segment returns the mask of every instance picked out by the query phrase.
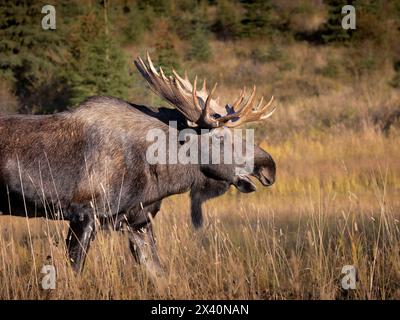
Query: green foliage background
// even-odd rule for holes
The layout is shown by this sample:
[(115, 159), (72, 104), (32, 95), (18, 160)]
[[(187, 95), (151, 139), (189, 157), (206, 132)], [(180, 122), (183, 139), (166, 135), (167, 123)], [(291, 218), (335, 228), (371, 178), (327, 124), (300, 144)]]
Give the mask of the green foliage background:
[[(215, 53), (209, 43), (217, 41), (228, 44), (246, 41), (256, 46), (249, 57), (256, 63), (280, 62), (279, 70), (290, 70), (294, 65), (275, 45), (265, 49), (264, 43), (274, 43), (277, 38), (283, 43), (306, 42), (316, 46), (347, 47), (355, 56), (363, 50), (356, 50), (366, 45), (365, 56), (358, 57), (357, 72), (379, 67), (378, 51), (393, 62), (394, 76), (389, 85), (399, 87), (400, 35), (400, 3), (394, 0), (355, 1), (327, 0), (323, 1), (225, 0), (143, 0), (139, 1), (119, 0), (112, 1), (100, 0), (74, 1), (58, 0), (50, 3), (56, 7), (57, 30), (42, 30), (41, 25), (43, 1), (26, 0), (0, 2), (0, 83), (17, 102), (15, 111), (29, 113), (49, 113), (62, 110), (74, 105), (91, 95), (111, 95), (129, 99), (135, 91), (131, 60), (127, 53), (133, 46), (137, 53), (142, 53), (149, 48), (156, 48), (155, 61), (164, 64), (168, 73), (173, 67), (179, 70), (183, 64), (211, 62)], [(357, 9), (357, 31), (342, 29), (340, 25), (341, 17), (341, 6), (352, 3)], [(306, 25), (307, 21), (320, 8), (325, 8), (325, 20), (316, 27)], [(338, 63), (331, 59), (326, 67), (318, 72), (330, 78), (338, 75)], [(385, 21), (391, 21), (390, 29)]]

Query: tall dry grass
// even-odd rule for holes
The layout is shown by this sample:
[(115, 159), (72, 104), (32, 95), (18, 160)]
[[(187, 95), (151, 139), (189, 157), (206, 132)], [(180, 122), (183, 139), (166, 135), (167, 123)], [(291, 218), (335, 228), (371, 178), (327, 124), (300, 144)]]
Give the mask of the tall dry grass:
[[(285, 142), (275, 144), (264, 142), (263, 146), (272, 153), (278, 164), (278, 180), (271, 189), (260, 188), (255, 194), (246, 195), (231, 191), (223, 197), (211, 201), (204, 206), (207, 218), (203, 231), (194, 231), (190, 224), (187, 196), (183, 195), (167, 199), (155, 221), (155, 232), (160, 255), (165, 271), (165, 277), (153, 282), (142, 267), (136, 265), (128, 250), (127, 239), (121, 234), (100, 232), (91, 248), (84, 271), (80, 276), (71, 271), (65, 253), (66, 223), (0, 216), (0, 299), (144, 299), (162, 298), (179, 299), (389, 299), (400, 298), (400, 238), (399, 227), (400, 189), (399, 134), (395, 132), (386, 137), (368, 126), (358, 133), (347, 131), (309, 136), (298, 135)], [(46, 264), (55, 264), (57, 272), (56, 290), (41, 290), (41, 267)], [(357, 289), (348, 291), (341, 289), (341, 270), (344, 265), (354, 265), (357, 270)]]
[[(395, 74), (389, 49), (364, 43), (357, 46), (316, 45), (286, 37), (273, 37), (265, 42), (243, 39), (230, 42), (210, 39), (212, 58), (207, 62), (184, 61), (183, 54), (189, 50), (188, 42), (174, 35), (168, 38), (181, 57), (181, 67), (186, 67), (192, 80), (196, 74), (212, 83), (218, 80), (221, 102), (232, 102), (244, 84), (250, 86), (255, 82), (259, 94), (276, 96), (278, 110), (266, 125), (257, 127), (256, 134), (262, 146), (272, 154), (277, 163), (277, 183), (270, 189), (261, 188), (254, 194), (240, 194), (233, 190), (205, 205), (206, 223), (202, 230), (194, 231), (190, 223), (187, 195), (173, 197), (165, 200), (161, 211), (155, 220), (155, 230), (160, 256), (165, 269), (165, 278), (153, 282), (143, 268), (136, 265), (128, 249), (127, 240), (123, 234), (99, 232), (91, 249), (82, 275), (73, 274), (64, 251), (68, 223), (0, 216), (0, 299), (144, 299), (148, 298), (275, 299), (400, 299), (400, 157), (399, 144), (400, 132), (391, 129), (388, 136), (380, 133), (374, 119), (385, 120), (385, 114), (400, 109), (400, 92), (388, 84)], [(278, 10), (290, 12), (289, 27), (295, 30), (313, 31), (326, 19), (326, 7), (319, 1), (296, 1), (281, 1), (274, 3)], [(141, 104), (166, 105), (144, 87), (144, 82), (134, 75), (130, 101)], [(123, 49), (132, 59), (149, 49), (156, 57), (157, 26), (154, 32), (145, 33), (143, 41)], [(57, 271), (57, 285), (55, 290), (41, 290), (41, 266), (54, 263)], [(340, 289), (343, 265), (355, 265), (358, 274), (357, 289), (348, 291)], [(8, 85), (0, 82), (0, 111), (8, 112), (16, 111), (17, 102)]]

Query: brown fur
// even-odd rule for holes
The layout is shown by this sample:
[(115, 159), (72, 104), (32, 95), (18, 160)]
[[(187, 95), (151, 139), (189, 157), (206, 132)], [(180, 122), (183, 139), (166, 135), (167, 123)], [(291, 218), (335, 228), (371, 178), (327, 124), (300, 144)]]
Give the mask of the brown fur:
[[(178, 111), (162, 108), (156, 109), (134, 105), (118, 99), (109, 97), (94, 97), (85, 101), (74, 111), (55, 114), (50, 116), (0, 116), (0, 210), (5, 214), (33, 217), (44, 217), (69, 220), (71, 224), (67, 242), (71, 259), (76, 270), (80, 269), (94, 233), (96, 216), (102, 221), (117, 220), (124, 215), (132, 230), (138, 230), (150, 222), (147, 213), (156, 214), (163, 198), (173, 194), (182, 193), (191, 190), (193, 223), (199, 227), (202, 221), (201, 204), (208, 199), (223, 194), (232, 183), (240, 190), (246, 192), (254, 190), (249, 181), (235, 175), (234, 166), (226, 164), (211, 165), (179, 164), (162, 164), (150, 165), (145, 158), (145, 152), (150, 143), (146, 141), (146, 133), (148, 129), (159, 128), (168, 135), (169, 129), (168, 121), (178, 121), (178, 131), (186, 127), (186, 121)], [(265, 184), (273, 183), (275, 174), (275, 165), (271, 157), (261, 149), (256, 149), (256, 176)], [(262, 180), (267, 174), (270, 179)]]

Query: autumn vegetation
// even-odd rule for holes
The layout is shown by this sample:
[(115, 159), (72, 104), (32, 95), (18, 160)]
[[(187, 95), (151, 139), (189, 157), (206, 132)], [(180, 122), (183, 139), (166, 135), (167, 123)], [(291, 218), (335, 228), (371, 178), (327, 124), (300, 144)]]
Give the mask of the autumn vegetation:
[[(187, 194), (166, 199), (154, 222), (159, 252), (166, 275), (155, 282), (131, 257), (124, 234), (99, 232), (89, 254), (85, 270), (81, 275), (74, 275), (66, 258), (64, 241), (68, 223), (0, 216), (0, 299), (7, 299), (319, 299), (400, 299), (400, 6), (398, 1), (350, 1), (330, 0), (288, 1), (226, 0), (66, 1), (54, 1), (57, 12), (57, 30), (41, 30), (41, 3), (36, 1), (18, 1), (11, 4), (0, 4), (0, 112), (40, 114), (68, 110), (90, 95), (113, 95), (135, 103), (159, 106), (167, 104), (150, 92), (131, 63), (135, 57), (149, 51), (155, 63), (164, 66), (168, 73), (174, 68), (219, 84), (218, 90), (222, 101), (231, 102), (239, 93), (240, 87), (254, 85), (266, 96), (274, 95), (278, 109), (266, 123), (254, 125), (257, 142), (272, 154), (277, 164), (277, 182), (270, 188), (259, 188), (254, 194), (239, 194), (233, 189), (222, 197), (208, 202), (205, 207), (206, 223), (202, 230), (196, 231), (191, 227)], [(42, 290), (40, 268), (49, 262), (57, 267), (57, 286), (55, 290)], [(357, 14), (357, 30), (341, 29), (341, 6), (353, 3)], [(340, 287), (343, 265), (354, 265), (357, 270), (357, 289), (345, 291)]]

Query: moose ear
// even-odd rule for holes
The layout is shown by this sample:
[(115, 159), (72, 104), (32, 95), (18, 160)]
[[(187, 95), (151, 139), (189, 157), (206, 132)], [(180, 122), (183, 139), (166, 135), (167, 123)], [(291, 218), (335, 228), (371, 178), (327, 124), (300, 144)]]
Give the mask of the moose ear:
[(238, 190), (243, 193), (248, 193), (256, 191), (256, 186), (250, 179), (247, 175), (240, 175), (236, 176), (233, 183)]

